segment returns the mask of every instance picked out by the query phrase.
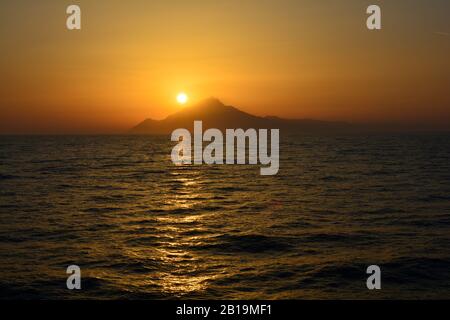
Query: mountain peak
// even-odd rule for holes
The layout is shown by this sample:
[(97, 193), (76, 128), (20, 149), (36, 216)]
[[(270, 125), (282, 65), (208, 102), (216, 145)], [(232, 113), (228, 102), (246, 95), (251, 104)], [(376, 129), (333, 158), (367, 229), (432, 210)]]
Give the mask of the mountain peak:
[(220, 118), (222, 115), (227, 114), (231, 112), (241, 112), (233, 107), (227, 106), (218, 99), (213, 97), (211, 97), (200, 101), (177, 112), (168, 117), (168, 119), (178, 118), (182, 118), (186, 119), (193, 118), (201, 119), (204, 117), (216, 117)]
[(211, 97), (197, 103), (182, 109), (163, 120), (157, 121), (151, 120), (147, 120), (139, 124), (132, 129), (132, 133), (167, 134), (178, 128), (185, 128), (192, 131), (194, 121), (202, 120), (204, 129), (211, 128), (217, 128), (221, 130), (236, 128), (246, 129), (251, 128), (261, 128), (266, 129), (273, 128), (282, 129), (286, 131), (296, 132), (300, 130), (322, 130), (347, 128), (347, 125), (328, 122), (305, 120), (287, 120), (276, 117), (259, 117), (242, 111), (232, 106), (227, 106), (218, 99)]

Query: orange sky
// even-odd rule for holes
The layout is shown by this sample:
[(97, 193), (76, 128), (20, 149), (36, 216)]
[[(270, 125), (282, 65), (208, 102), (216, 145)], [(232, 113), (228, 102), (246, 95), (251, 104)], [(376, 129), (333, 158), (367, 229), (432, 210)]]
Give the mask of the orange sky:
[[(415, 0), (383, 1), (328, 1), (209, 0), (123, 1), (115, 0), (73, 1), (82, 8), (82, 31), (68, 31), (65, 26), (67, 3), (55, 0), (31, 1), (19, 0), (0, 3), (0, 66), (2, 81), (0, 89), (0, 133), (79, 133), (121, 132), (147, 118), (161, 119), (181, 108), (174, 100), (178, 92), (185, 91), (193, 101), (212, 96), (253, 114), (300, 118), (335, 119), (354, 121), (391, 121), (422, 122), (438, 128), (450, 129), (450, 51), (449, 2), (440, 0), (424, 1)], [(372, 32), (365, 28), (365, 8), (373, 2), (380, 4), (383, 11), (383, 30)]]

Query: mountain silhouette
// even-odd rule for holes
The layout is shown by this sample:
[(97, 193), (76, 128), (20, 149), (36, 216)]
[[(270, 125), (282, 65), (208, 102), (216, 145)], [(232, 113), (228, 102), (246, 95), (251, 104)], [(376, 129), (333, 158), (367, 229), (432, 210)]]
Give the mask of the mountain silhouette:
[(238, 128), (247, 129), (251, 128), (260, 129), (279, 129), (285, 132), (320, 131), (330, 131), (351, 129), (351, 125), (343, 122), (333, 122), (305, 119), (284, 119), (272, 116), (268, 117), (259, 117), (242, 111), (234, 107), (225, 105), (219, 100), (215, 98), (209, 98), (169, 116), (163, 120), (156, 120), (148, 119), (142, 122), (129, 131), (133, 134), (169, 134), (174, 130), (178, 128), (185, 128), (192, 131), (194, 121), (199, 120), (203, 121), (203, 130), (210, 128), (216, 128), (221, 130)]

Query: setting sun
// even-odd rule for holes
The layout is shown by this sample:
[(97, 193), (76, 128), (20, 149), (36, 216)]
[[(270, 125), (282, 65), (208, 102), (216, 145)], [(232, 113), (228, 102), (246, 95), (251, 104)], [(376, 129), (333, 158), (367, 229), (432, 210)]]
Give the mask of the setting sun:
[(177, 95), (177, 102), (180, 104), (186, 104), (188, 100), (188, 96), (184, 93), (182, 92)]

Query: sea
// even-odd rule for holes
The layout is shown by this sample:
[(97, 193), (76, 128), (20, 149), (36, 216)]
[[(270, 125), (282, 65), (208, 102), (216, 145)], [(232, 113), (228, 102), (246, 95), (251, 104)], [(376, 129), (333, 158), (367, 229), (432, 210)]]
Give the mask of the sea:
[[(170, 155), (174, 144), (167, 136), (0, 136), (0, 299), (389, 299), (450, 299), (450, 133), (372, 134), (308, 134), (286, 135), (280, 134), (280, 170), (276, 176), (261, 176), (259, 165), (173, 165)], [(80, 266), (81, 274), (81, 290), (67, 289), (67, 268), (72, 265)], [(367, 267), (380, 266), (381, 290), (369, 290)]]

